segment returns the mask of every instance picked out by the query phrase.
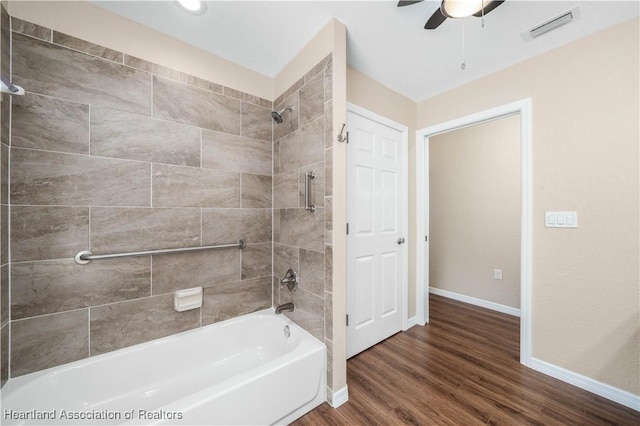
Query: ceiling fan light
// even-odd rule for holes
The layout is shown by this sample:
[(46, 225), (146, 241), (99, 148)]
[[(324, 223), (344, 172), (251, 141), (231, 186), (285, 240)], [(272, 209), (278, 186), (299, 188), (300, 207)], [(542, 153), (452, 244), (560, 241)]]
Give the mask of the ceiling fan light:
[(484, 3), (485, 9), (491, 1), (489, 0), (442, 0), (440, 8), (442, 13), (449, 18), (462, 18), (473, 15), (481, 11)]
[(207, 6), (205, 2), (198, 0), (174, 0), (176, 5), (185, 12), (196, 15), (201, 15), (205, 13), (207, 9)]

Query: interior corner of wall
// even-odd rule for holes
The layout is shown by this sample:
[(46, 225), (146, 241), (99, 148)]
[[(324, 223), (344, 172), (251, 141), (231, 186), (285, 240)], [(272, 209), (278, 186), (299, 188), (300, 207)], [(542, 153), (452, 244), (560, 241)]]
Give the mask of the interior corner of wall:
[[(273, 91), (274, 99), (276, 98), (301, 78), (304, 74), (328, 55), (334, 52), (336, 32), (340, 32), (339, 28), (345, 26), (335, 18), (331, 18), (307, 43), (281, 71), (276, 76), (273, 80)], [(345, 38), (345, 56), (346, 54), (346, 35)]]

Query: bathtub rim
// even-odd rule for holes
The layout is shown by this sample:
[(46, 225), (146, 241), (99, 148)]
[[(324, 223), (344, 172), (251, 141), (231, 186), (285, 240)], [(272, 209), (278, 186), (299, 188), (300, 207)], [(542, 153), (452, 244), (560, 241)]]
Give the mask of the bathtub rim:
[[(193, 334), (204, 333), (211, 328), (217, 328), (228, 327), (249, 317), (270, 316), (278, 318), (282, 314), (276, 314), (274, 306), (253, 312), (231, 318), (159, 338), (151, 340), (97, 355), (91, 356), (78, 360), (15, 377), (10, 377), (5, 384), (0, 390), (0, 403), (19, 389), (40, 378), (51, 374), (58, 375), (70, 370), (75, 369), (82, 365), (90, 365), (95, 363), (142, 350), (148, 346), (156, 345), (182, 337)], [(287, 325), (296, 327), (302, 335), (313, 339), (312, 341), (318, 342), (325, 349), (325, 365), (327, 349), (325, 343), (321, 341), (288, 317), (282, 315), (283, 321)]]

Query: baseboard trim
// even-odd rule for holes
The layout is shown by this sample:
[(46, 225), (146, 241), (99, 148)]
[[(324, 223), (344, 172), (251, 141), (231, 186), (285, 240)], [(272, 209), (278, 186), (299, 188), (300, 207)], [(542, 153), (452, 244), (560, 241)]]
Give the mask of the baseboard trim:
[(348, 388), (346, 384), (344, 387), (334, 392), (332, 392), (328, 387), (327, 397), (328, 395), (328, 402), (333, 408), (337, 408), (348, 401)]
[(535, 358), (532, 358), (530, 367), (535, 370), (590, 392), (640, 412), (640, 395), (636, 395), (631, 393), (582, 375)]
[(448, 298), (478, 306), (503, 313), (513, 316), (520, 317), (520, 309), (515, 308), (493, 302), (480, 299), (433, 287), (429, 287), (429, 292), (433, 294)]
[(406, 328), (402, 331), (405, 331), (416, 325), (418, 325), (417, 318), (417, 316), (413, 316), (413, 317), (407, 319), (406, 326)]

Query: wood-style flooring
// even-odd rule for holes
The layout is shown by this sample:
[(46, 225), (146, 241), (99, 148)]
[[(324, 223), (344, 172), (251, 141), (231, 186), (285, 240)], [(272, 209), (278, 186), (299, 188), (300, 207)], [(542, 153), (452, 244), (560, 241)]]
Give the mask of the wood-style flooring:
[(293, 423), (297, 426), (316, 425), (509, 425), (640, 425), (640, 413), (525, 367), (519, 363), (519, 319), (514, 317), (437, 296), (430, 295), (430, 324), (424, 327), (418, 326), (397, 334), (350, 359), (347, 364), (347, 374), (349, 401), (336, 409), (325, 403)]

